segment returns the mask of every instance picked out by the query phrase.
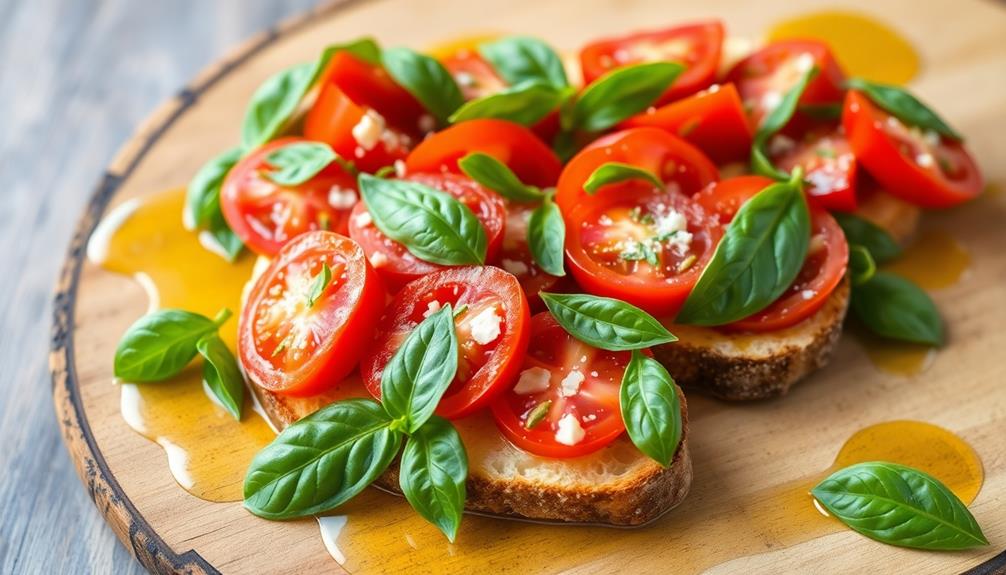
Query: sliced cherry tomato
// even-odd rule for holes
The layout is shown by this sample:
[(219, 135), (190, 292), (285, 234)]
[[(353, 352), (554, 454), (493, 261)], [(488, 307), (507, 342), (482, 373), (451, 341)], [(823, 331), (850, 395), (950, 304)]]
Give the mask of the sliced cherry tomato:
[(279, 139), (269, 143), (245, 157), (229, 172), (221, 189), (221, 209), (229, 226), (251, 250), (269, 257), (277, 253), (283, 245), (293, 238), (308, 231), (323, 229), (346, 233), (350, 210), (358, 198), (355, 177), (347, 172), (339, 163), (334, 162), (308, 181), (293, 187), (283, 186), (272, 181), (268, 176), (273, 169), (265, 159), (269, 154), (280, 147), (305, 140), (291, 137)]
[(342, 157), (352, 161), (361, 171), (373, 172), (385, 166), (390, 166), (405, 158), (415, 141), (410, 135), (389, 125), (381, 114), (370, 108), (356, 104), (338, 85), (331, 82), (323, 85), (314, 104), (306, 116), (303, 133), (308, 139), (327, 143)]
[(826, 209), (847, 212), (855, 211), (857, 205), (856, 198), (857, 166), (856, 160), (842, 130), (836, 127), (808, 132), (797, 142), (782, 134), (777, 135), (769, 141), (769, 152), (774, 164), (788, 173), (797, 166), (803, 167), (805, 174), (804, 179), (808, 184), (805, 189), (808, 199), (812, 204)]
[(928, 208), (944, 208), (953, 206), (976, 197), (984, 187), (983, 177), (977, 164), (962, 144), (935, 133), (908, 126), (873, 104), (868, 97), (857, 91), (850, 91), (844, 105), (842, 121), (850, 146), (857, 159), (882, 186), (892, 194), (920, 206)]
[(458, 369), (455, 377), (440, 403), (436, 413), (447, 418), (460, 418), (486, 406), (496, 395), (511, 385), (521, 367), (528, 344), (530, 319), (527, 302), (516, 278), (500, 269), (489, 266), (471, 266), (445, 269), (422, 277), (406, 286), (389, 305), (379, 327), (376, 339), (361, 363), (360, 372), (368, 391), (380, 400), (383, 369), (408, 335), (425, 317), (450, 303), (455, 311), (455, 325), (459, 346)]
[(642, 113), (625, 122), (625, 127), (651, 126), (663, 129), (692, 143), (717, 163), (748, 159), (752, 141), (752, 132), (737, 90), (732, 83), (713, 86), (692, 96)]
[[(405, 246), (387, 237), (374, 224), (364, 202), (360, 201), (353, 209), (349, 224), (349, 235), (362, 246), (370, 261), (382, 276), (390, 289), (397, 290), (414, 279), (448, 267), (418, 259)], [(467, 177), (454, 174), (414, 174), (403, 179), (422, 184), (449, 194), (471, 209), (485, 229), (487, 240), (487, 261), (492, 261), (497, 255), (503, 240), (506, 213), (503, 201), (500, 197)]]
[[(377, 325), (384, 304), (385, 294), (379, 277), (368, 263), (362, 249), (349, 238), (327, 231), (313, 231), (301, 235), (286, 245), (254, 283), (241, 314), (238, 333), (238, 350), (242, 365), (252, 382), (264, 389), (289, 395), (304, 396), (320, 393), (334, 386), (352, 371), (364, 351), (366, 340), (359, 335), (372, 333)], [(331, 271), (331, 280), (312, 304), (309, 299), (313, 287), (325, 264)]]
[(491, 404), (491, 409), (498, 427), (505, 437), (518, 447), (536, 455), (559, 458), (574, 457), (594, 452), (615, 440), (625, 429), (620, 413), (619, 392), (624, 371), (631, 358), (630, 352), (612, 352), (593, 347), (574, 338), (563, 329), (547, 311), (532, 316), (530, 343), (517, 381)]
[(492, 119), (477, 119), (456, 124), (427, 138), (412, 151), (406, 160), (407, 173), (446, 171), (460, 173), (456, 162), (469, 153), (480, 152), (490, 155), (508, 166), (524, 183), (542, 187), (554, 185), (563, 167), (555, 153), (526, 128), (508, 121)]
[(377, 111), (393, 127), (413, 136), (429, 131), (430, 126), (422, 125), (432, 123), (432, 118), (426, 112), (422, 104), (406, 90), (397, 84), (382, 66), (367, 63), (347, 52), (338, 52), (332, 58), (326, 70), (323, 74), (320, 86), (334, 85), (359, 106)]
[[(579, 152), (564, 168), (558, 183), (556, 201), (565, 214), (583, 203), (592, 201), (592, 196), (583, 190), (583, 185), (594, 171), (603, 164), (610, 162), (628, 163), (646, 169), (665, 182), (667, 188), (689, 195), (696, 193), (718, 178), (716, 166), (697, 148), (681, 139), (661, 129), (650, 127), (641, 127), (624, 130), (602, 137)], [(606, 188), (598, 192), (598, 196), (605, 195), (610, 191)], [(620, 186), (610, 186), (613, 191), (621, 190)], [(642, 184), (634, 180), (634, 188)]]
[[(843, 88), (845, 77), (826, 43), (814, 40), (783, 40), (771, 43), (737, 63), (726, 76), (726, 80), (735, 84), (755, 127), (759, 126), (766, 115), (777, 107), (784, 96), (811, 67), (817, 67), (818, 73), (809, 83), (799, 101), (800, 105), (840, 103), (844, 95)], [(795, 126), (811, 124), (811, 118), (797, 111), (790, 123)]]
[(526, 204), (511, 203), (506, 207), (507, 215), (506, 222), (498, 264), (518, 279), (532, 309), (545, 309), (539, 294), (543, 291), (549, 292), (556, 291), (556, 287), (563, 283), (564, 278), (550, 275), (545, 272), (536, 264), (529, 247), (527, 236), (528, 222), (534, 207)]
[[(811, 316), (821, 308), (841, 281), (845, 273), (848, 259), (848, 246), (842, 231), (832, 216), (821, 208), (811, 208), (811, 235), (807, 259), (793, 284), (781, 297), (764, 309), (748, 317), (723, 327), (724, 330), (764, 332), (781, 329), (794, 325)], [(774, 183), (771, 179), (760, 176), (743, 176), (724, 180), (712, 185), (694, 198), (709, 211), (718, 214), (722, 223), (728, 223), (734, 216), (742, 204), (766, 187)]]
[(724, 35), (723, 25), (718, 19), (684, 26), (673, 27), (657, 31), (636, 33), (621, 37), (598, 40), (584, 47), (579, 53), (584, 83), (589, 84), (612, 69), (631, 64), (655, 61), (675, 61), (683, 64), (686, 68), (658, 101), (658, 105), (689, 95), (709, 86), (713, 81), (719, 65)]
[(461, 90), (466, 101), (494, 94), (507, 86), (506, 82), (499, 76), (490, 64), (483, 59), (476, 49), (462, 48), (441, 59), (442, 63), (455, 80)]

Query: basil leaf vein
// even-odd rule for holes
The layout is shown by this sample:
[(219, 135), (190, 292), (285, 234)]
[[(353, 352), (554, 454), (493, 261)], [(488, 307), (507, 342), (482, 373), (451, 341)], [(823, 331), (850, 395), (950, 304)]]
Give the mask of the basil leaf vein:
[(433, 414), (441, 398), (454, 378), (457, 368), (458, 346), (451, 306), (447, 305), (423, 320), (406, 338), (384, 368), (381, 378), (381, 403), (391, 418), (404, 419), (406, 432), (412, 433), (421, 427)]
[(665, 467), (670, 466), (682, 437), (681, 405), (674, 381), (665, 368), (657, 361), (634, 349), (631, 359), (624, 372), (620, 391), (620, 405), (621, 415), (631, 440), (642, 452)]
[(561, 294), (542, 292), (540, 296), (555, 319), (566, 331), (581, 341), (599, 348), (614, 351), (639, 349), (676, 341), (676, 337), (667, 330), (661, 323), (644, 311), (620, 300), (583, 294)]
[(267, 163), (275, 170), (267, 172), (266, 177), (278, 184), (284, 186), (296, 186), (311, 179), (339, 157), (328, 144), (317, 142), (306, 142), (300, 141), (287, 144), (270, 152), (266, 157)]
[(847, 240), (850, 244), (861, 245), (869, 251), (876, 263), (880, 264), (888, 262), (899, 256), (902, 252), (901, 248), (888, 232), (870, 221), (855, 215), (838, 212), (831, 213), (842, 229)]
[(797, 181), (773, 184), (761, 191), (743, 205), (729, 225), (713, 255), (678, 315), (676, 322), (707, 326), (720, 325), (739, 320), (763, 309), (783, 294), (792, 284), (803, 265), (807, 254), (810, 234), (810, 219), (805, 197)]
[(234, 356), (220, 337), (214, 332), (199, 339), (196, 345), (198, 352), (204, 357), (203, 378), (205, 383), (214, 396), (235, 419), (240, 421), (245, 391), (244, 379)]
[(544, 195), (538, 188), (523, 184), (510, 168), (491, 155), (480, 152), (473, 152), (458, 160), (458, 167), (468, 176), (483, 186), (512, 201), (523, 202), (541, 201)]
[(448, 120), (453, 123), (482, 118), (492, 118), (506, 120), (526, 126), (532, 126), (558, 107), (571, 92), (567, 90), (561, 90), (538, 81), (527, 81), (503, 89), (495, 93), (466, 102), (450, 115)]
[(913, 468), (886, 462), (866, 462), (853, 465), (833, 474), (812, 489), (813, 496), (832, 514), (852, 529), (875, 540), (898, 546), (934, 550), (957, 550), (989, 545), (977, 522), (966, 506), (954, 493), (932, 476)]
[(537, 38), (524, 36), (509, 36), (493, 42), (482, 44), (479, 48), (479, 52), (492, 66), (497, 73), (509, 84), (513, 85), (528, 80), (538, 80), (559, 89), (566, 88), (569, 84), (561, 58), (549, 45)]
[(644, 180), (659, 188), (663, 188), (664, 184), (658, 177), (649, 170), (630, 164), (618, 162), (607, 162), (595, 169), (584, 183), (582, 188), (589, 194), (594, 194), (602, 187), (606, 185), (636, 179)]
[(461, 522), (466, 496), (466, 480), (468, 473), (468, 462), (465, 448), (458, 433), (450, 422), (434, 415), (408, 438), (402, 455), (399, 482), (404, 496), (418, 513), (441, 530), (450, 542), (454, 542)]
[(651, 106), (664, 92), (685, 68), (681, 64), (672, 62), (650, 62), (617, 68), (607, 73), (586, 87), (576, 100), (568, 116), (573, 128), (590, 132), (603, 131)]
[(151, 382), (167, 379), (179, 373), (198, 354), (197, 343), (201, 337), (216, 331), (219, 325), (230, 315), (230, 311), (222, 312), (218, 323), (202, 315), (178, 309), (162, 309), (143, 316), (133, 323), (119, 341), (114, 358), (114, 375), (121, 379), (134, 382)]
[(439, 61), (431, 57), (403, 47), (398, 47), (382, 51), (381, 59), (385, 68), (395, 81), (410, 93), (441, 123), (446, 123), (451, 114), (464, 103), (462, 94), (454, 79)]
[(483, 226), (469, 208), (448, 194), (418, 183), (399, 180), (389, 180), (360, 173), (359, 180), (360, 193), (377, 227), (390, 238), (402, 244), (415, 256), (426, 261), (446, 265), (484, 264), (488, 241)]
[(254, 457), (245, 478), (244, 487), (244, 506), (256, 515), (270, 519), (284, 519), (307, 516), (331, 510), (355, 496), (384, 472), (399, 450), (403, 434), (392, 429), (392, 421), (379, 404), (370, 399), (355, 399), (333, 403), (291, 425)]
[(861, 91), (877, 105), (903, 122), (908, 125), (930, 130), (956, 141), (963, 141), (962, 135), (956, 131), (931, 109), (907, 91), (900, 87), (876, 83), (859, 78), (851, 78), (846, 83), (848, 88)]
[(533, 211), (529, 219), (527, 233), (528, 244), (535, 261), (542, 270), (553, 276), (564, 276), (564, 257), (565, 225), (561, 212), (549, 195), (545, 197), (541, 205)]
[(942, 345), (944, 338), (943, 322), (935, 305), (926, 292), (907, 279), (890, 273), (877, 271), (867, 282), (854, 288), (850, 302), (850, 306), (856, 317), (872, 331), (884, 337), (915, 343), (937, 346)]

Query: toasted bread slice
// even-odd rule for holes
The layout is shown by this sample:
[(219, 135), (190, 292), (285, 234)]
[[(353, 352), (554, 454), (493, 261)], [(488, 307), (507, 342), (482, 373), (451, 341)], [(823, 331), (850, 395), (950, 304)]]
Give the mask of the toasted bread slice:
[(921, 209), (916, 206), (887, 193), (881, 190), (877, 190), (861, 200), (856, 214), (865, 219), (886, 230), (898, 243), (905, 245), (914, 238), (921, 215)]
[[(549, 521), (595, 523), (625, 526), (639, 525), (655, 519), (681, 502), (688, 493), (692, 477), (692, 468), (688, 448), (687, 406), (682, 393), (683, 437), (671, 465), (664, 468), (640, 452), (624, 434), (610, 445), (590, 455), (568, 459), (552, 459), (535, 456), (517, 448), (504, 439), (489, 416), (483, 413), (453, 422), (461, 435), (469, 461), (466, 509), (482, 513)], [(359, 382), (349, 381), (327, 395), (308, 398), (290, 398), (256, 388), (260, 403), (277, 429), (281, 429), (338, 398), (367, 396)], [(377, 486), (399, 493), (397, 460), (377, 481)]]

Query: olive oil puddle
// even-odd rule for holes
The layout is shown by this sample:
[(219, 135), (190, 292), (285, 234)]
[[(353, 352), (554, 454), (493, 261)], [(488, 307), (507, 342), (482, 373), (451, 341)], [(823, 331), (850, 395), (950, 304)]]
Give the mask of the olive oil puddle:
[[(177, 307), (212, 317), (222, 306), (238, 313), (243, 284), (251, 274), (253, 259), (246, 256), (233, 265), (201, 246), (198, 235), (183, 228), (184, 190), (173, 190), (140, 201), (130, 200), (111, 211), (95, 231), (88, 245), (88, 258), (108, 270), (134, 277), (147, 291), (151, 309)], [(235, 421), (205, 390), (198, 359), (178, 376), (166, 382), (140, 384), (120, 383), (122, 418), (137, 432), (160, 445), (166, 452), (171, 473), (180, 485), (195, 496), (212, 501), (238, 501), (242, 499), (242, 484), (246, 467), (255, 453), (274, 438), (275, 434), (251, 400), (245, 403), (242, 422)], [(237, 320), (235, 316), (221, 328), (221, 337), (234, 349)]]
[[(808, 491), (832, 472), (857, 462), (885, 460), (920, 468), (941, 480), (967, 504), (974, 500), (985, 478), (980, 460), (968, 444), (947, 430), (923, 422), (895, 421), (870, 426), (854, 434), (840, 450), (832, 467), (804, 479), (723, 500), (723, 493), (737, 491), (710, 470), (698, 467), (692, 492), (678, 508), (648, 526), (637, 529), (615, 529), (592, 526), (561, 526), (501, 520), (466, 514), (457, 542), (451, 545), (436, 529), (411, 512), (405, 500), (372, 490), (346, 505), (341, 515), (319, 518), (320, 530), (327, 549), (349, 572), (364, 573), (399, 571), (436, 564), (441, 572), (463, 573), (489, 569), (510, 572), (605, 571), (618, 564), (621, 570), (649, 572), (666, 567), (672, 555), (676, 572), (698, 572), (736, 558), (777, 550), (848, 529), (819, 511)], [(666, 549), (667, 553), (640, 553), (640, 549)]]

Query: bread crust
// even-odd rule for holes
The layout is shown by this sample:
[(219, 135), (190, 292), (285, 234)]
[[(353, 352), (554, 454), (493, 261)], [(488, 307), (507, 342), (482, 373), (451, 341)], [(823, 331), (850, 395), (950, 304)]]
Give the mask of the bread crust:
[[(679, 504), (687, 495), (692, 481), (692, 467), (688, 446), (687, 401), (679, 389), (683, 416), (681, 441), (670, 466), (664, 468), (638, 451), (639, 463), (630, 475), (602, 485), (568, 485), (516, 477), (493, 477), (480, 471), (477, 461), (469, 461), (470, 471), (467, 486), (466, 510), (490, 515), (569, 523), (588, 523), (624, 526), (638, 526), (652, 521)], [(291, 398), (256, 388), (255, 393), (274, 426), (280, 430), (335, 399), (332, 394), (305, 399)], [(399, 464), (397, 460), (376, 481), (374, 485), (399, 495)], [(616, 441), (630, 441), (624, 435)], [(493, 427), (489, 433), (499, 433)]]
[(716, 329), (672, 324), (667, 326), (679, 339), (675, 342), (653, 348), (654, 357), (665, 366), (678, 384), (722, 399), (740, 401), (765, 399), (784, 395), (798, 381), (827, 364), (840, 337), (849, 302), (850, 282), (845, 277), (819, 311), (809, 318), (792, 327), (772, 332), (755, 334), (722, 332)]

